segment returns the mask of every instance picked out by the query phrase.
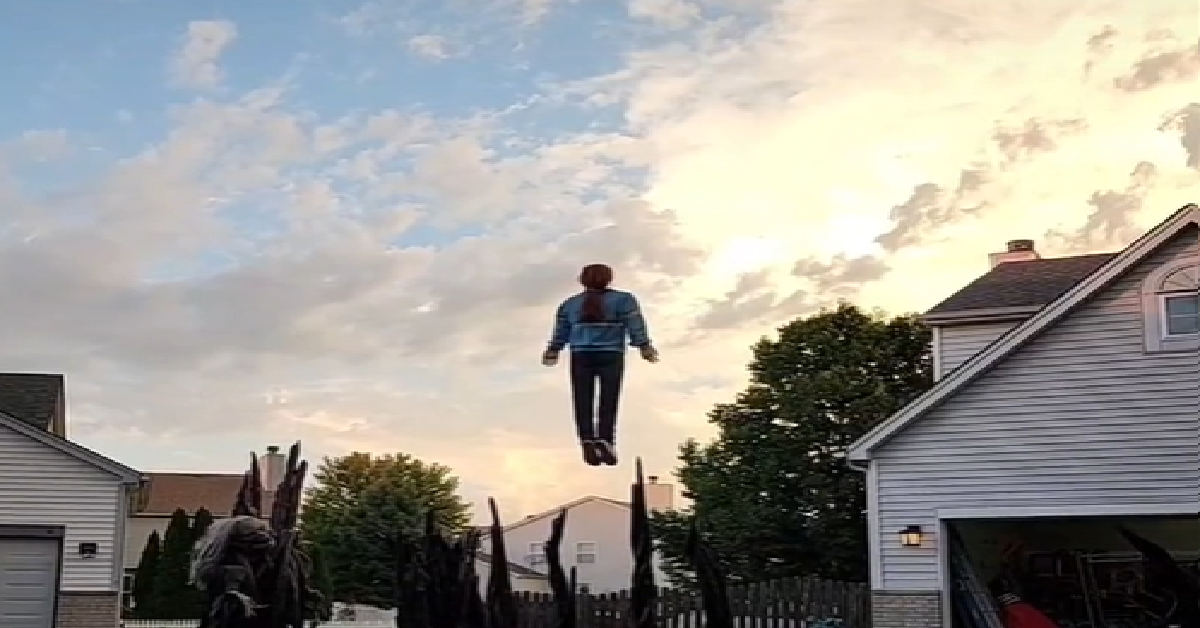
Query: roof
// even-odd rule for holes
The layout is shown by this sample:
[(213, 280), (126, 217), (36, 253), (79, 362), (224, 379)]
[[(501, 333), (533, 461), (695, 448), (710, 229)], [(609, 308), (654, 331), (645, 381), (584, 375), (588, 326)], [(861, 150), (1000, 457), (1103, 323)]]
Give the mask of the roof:
[[(527, 516), (521, 520), (503, 527), (506, 532), (550, 517), (557, 516), (562, 510), (569, 510), (587, 503), (600, 503), (627, 510), (631, 507), (630, 503), (609, 498), (588, 495), (536, 514)], [(485, 536), (490, 533), (490, 526), (479, 526), (481, 533)]]
[[(544, 579), (548, 576), (544, 574), (528, 567), (512, 562), (508, 562), (508, 570), (514, 575), (521, 578), (533, 578)], [(476, 557), (479, 561), (490, 565), (493, 561), (492, 556), (484, 553), (477, 553)]]
[(852, 461), (867, 461), (874, 450), (988, 371), (997, 363), (1028, 343), (1043, 331), (1059, 321), (1081, 304), (1111, 284), (1187, 228), (1200, 225), (1200, 206), (1190, 205), (1184, 207), (1082, 279), (1036, 313), (961, 365), (935, 384), (932, 388), (866, 434), (848, 449), (848, 458)]
[(60, 374), (22, 373), (0, 373), (0, 412), (16, 418), (42, 430), (49, 430), (58, 411), (64, 390), (64, 376)]
[(218, 517), (225, 517), (230, 515), (244, 476), (239, 474), (169, 473), (149, 473), (138, 503), (137, 514), (142, 516), (159, 515), (171, 515), (178, 507), (191, 514), (203, 508)]
[(925, 316), (929, 318), (986, 310), (1040, 308), (1051, 302), (1117, 256), (1117, 253), (1099, 253), (1079, 256), (1008, 262), (998, 265), (928, 311)]

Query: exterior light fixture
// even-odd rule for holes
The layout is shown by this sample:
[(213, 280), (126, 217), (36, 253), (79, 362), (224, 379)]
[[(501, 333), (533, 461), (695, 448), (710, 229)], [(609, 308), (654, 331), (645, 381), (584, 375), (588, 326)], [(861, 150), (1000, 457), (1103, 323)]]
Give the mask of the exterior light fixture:
[(922, 528), (918, 525), (910, 525), (899, 531), (901, 545), (905, 547), (921, 547), (923, 538)]

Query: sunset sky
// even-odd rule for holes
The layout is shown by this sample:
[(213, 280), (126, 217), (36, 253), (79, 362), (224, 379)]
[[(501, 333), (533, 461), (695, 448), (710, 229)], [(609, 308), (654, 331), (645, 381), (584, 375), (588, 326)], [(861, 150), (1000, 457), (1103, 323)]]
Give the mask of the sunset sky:
[[(0, 214), (1, 370), (66, 373), (71, 437), (143, 471), (242, 471), (250, 451), (302, 439), (310, 458), (356, 451), (404, 451), (454, 468), (473, 502), (494, 495), (514, 518), (587, 493), (624, 497), (635, 454), (665, 477), (684, 437), (709, 437), (704, 411), (742, 388), (749, 344), (787, 320), (845, 299), (897, 313), (925, 309), (987, 269), (987, 255), (1013, 238), (1034, 238), (1044, 256), (1115, 250), (1200, 195), (1200, 7), (1195, 0), (458, 0), (428, 2), (58, 0), (0, 5)], [(617, 469), (584, 467), (574, 442), (564, 370), (539, 366), (555, 305), (572, 291), (579, 266), (600, 260), (616, 267), (619, 286), (639, 294), (663, 359), (659, 365), (631, 363), (619, 436), (624, 463)]]

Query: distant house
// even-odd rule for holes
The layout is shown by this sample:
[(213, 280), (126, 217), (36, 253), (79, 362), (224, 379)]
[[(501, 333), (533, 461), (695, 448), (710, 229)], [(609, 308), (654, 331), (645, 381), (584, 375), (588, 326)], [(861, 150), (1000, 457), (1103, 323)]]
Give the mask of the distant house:
[[(935, 386), (853, 444), (847, 456), (866, 476), (875, 628), (961, 625), (957, 619), (989, 595), (983, 586), (1002, 574), (1034, 599), (1060, 625), (1090, 625), (1107, 604), (1122, 606), (1121, 575), (1140, 573), (1141, 559), (1117, 530), (1118, 524), (1155, 542), (1183, 561), (1196, 561), (1200, 531), (1197, 454), (1200, 429), (1200, 208), (1188, 205), (1118, 253), (1042, 259), (1031, 240), (1016, 240), (991, 258), (991, 269), (924, 315), (933, 330)], [(1087, 605), (1069, 603), (1072, 589), (1093, 600)], [(1043, 594), (1057, 591), (1062, 604)]]
[[(595, 496), (586, 496), (524, 518), (504, 527), (505, 546), (510, 561), (542, 573), (546, 570), (545, 542), (549, 539), (551, 522), (561, 511), (566, 510), (568, 519), (561, 550), (565, 570), (576, 568), (578, 586), (595, 594), (629, 589), (632, 569), (632, 556), (630, 546), (630, 502)], [(674, 486), (658, 482), (658, 477), (650, 476), (646, 485), (648, 506), (653, 510), (667, 510), (673, 507)], [(490, 547), (486, 533), (481, 540), (483, 551)], [(667, 584), (658, 569), (660, 585)]]
[(119, 620), (119, 596), (127, 507), (142, 478), (138, 472), (67, 439), (64, 376), (56, 374), (0, 373), (0, 608), (0, 626), (19, 626), (23, 628), (52, 628), (56, 626), (90, 626), (112, 628)]

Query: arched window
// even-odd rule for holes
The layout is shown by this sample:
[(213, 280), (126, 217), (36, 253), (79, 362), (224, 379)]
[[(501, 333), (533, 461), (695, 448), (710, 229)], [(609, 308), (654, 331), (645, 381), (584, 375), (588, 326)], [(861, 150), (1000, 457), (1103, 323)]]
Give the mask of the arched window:
[(1192, 264), (1167, 266), (1148, 277), (1143, 294), (1143, 311), (1145, 316), (1146, 348), (1151, 351), (1179, 351), (1196, 350), (1200, 345), (1200, 296), (1197, 291), (1200, 280), (1200, 266)]

